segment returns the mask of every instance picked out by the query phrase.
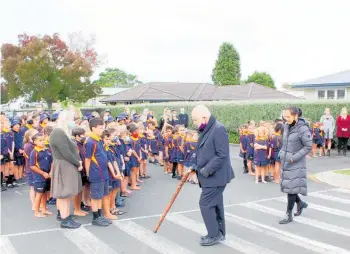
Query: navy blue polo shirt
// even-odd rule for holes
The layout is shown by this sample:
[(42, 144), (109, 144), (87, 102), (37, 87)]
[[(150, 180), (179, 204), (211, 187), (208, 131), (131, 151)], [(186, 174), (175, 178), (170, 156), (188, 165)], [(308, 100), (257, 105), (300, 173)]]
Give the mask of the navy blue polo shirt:
[(22, 149), (22, 151), (24, 147), (23, 140), (23, 135), (21, 131), (16, 132), (16, 131), (13, 130), (14, 143), (15, 149), (16, 150)]
[[(52, 155), (48, 148), (40, 148), (36, 146), (33, 150), (30, 155), (30, 166), (35, 166), (39, 168), (41, 170), (47, 173), (50, 173), (52, 161)], [(43, 182), (46, 180), (45, 179), (42, 175), (37, 173), (33, 171), (34, 181), (35, 182)]]
[(92, 183), (97, 182), (95, 183), (102, 182), (109, 179), (108, 166), (108, 162), (107, 153), (104, 147), (104, 145), (100, 137), (93, 133), (91, 133), (90, 137), (87, 141), (85, 146), (86, 148), (86, 158), (91, 160), (89, 171), (89, 181)]
[[(107, 153), (108, 162), (110, 162), (112, 164), (114, 171), (115, 174), (117, 174), (117, 170), (114, 167), (114, 162), (117, 162), (116, 156), (113, 150), (108, 147), (105, 147), (105, 149)], [(110, 173), (110, 177), (112, 178), (112, 176)]]

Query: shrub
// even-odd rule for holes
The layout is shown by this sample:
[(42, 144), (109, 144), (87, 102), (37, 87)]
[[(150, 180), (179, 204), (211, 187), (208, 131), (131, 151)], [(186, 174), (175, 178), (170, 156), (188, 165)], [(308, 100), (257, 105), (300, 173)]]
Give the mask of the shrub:
[[(318, 121), (323, 114), (325, 108), (327, 107), (331, 108), (333, 116), (336, 118), (340, 112), (342, 107), (346, 107), (350, 110), (350, 101), (344, 101), (340, 102), (334, 101), (313, 101), (299, 100), (290, 102), (283, 101), (279, 102), (273, 101), (269, 102), (265, 101), (223, 101), (201, 102), (182, 102), (160, 103), (141, 104), (127, 105), (131, 110), (135, 110), (139, 113), (142, 113), (143, 109), (147, 108), (152, 111), (157, 119), (161, 119), (164, 108), (176, 109), (179, 113), (180, 108), (185, 108), (185, 110), (190, 116), (192, 108), (198, 104), (202, 104), (206, 105), (217, 119), (224, 124), (230, 133), (230, 141), (233, 143), (238, 143), (239, 139), (237, 133), (239, 126), (251, 120), (253, 120), (257, 122), (261, 120), (274, 120), (281, 117), (282, 110), (288, 106), (294, 105), (303, 109), (303, 117), (311, 119), (311, 121)], [(116, 116), (124, 110), (125, 105), (116, 105), (118, 106), (107, 107), (112, 110), (112, 115)], [(103, 111), (104, 108), (95, 109), (87, 108), (82, 109), (83, 114), (88, 111)]]

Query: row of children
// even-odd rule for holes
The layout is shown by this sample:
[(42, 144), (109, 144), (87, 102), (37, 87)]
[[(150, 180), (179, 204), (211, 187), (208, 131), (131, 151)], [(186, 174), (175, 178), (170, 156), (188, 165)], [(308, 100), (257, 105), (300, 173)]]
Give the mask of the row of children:
[(280, 159), (278, 155), (282, 145), (282, 137), (284, 126), (281, 120), (276, 120), (275, 123), (261, 121), (257, 127), (254, 121), (251, 121), (247, 124), (242, 125), (240, 128), (240, 157), (243, 158), (244, 173), (248, 173), (251, 175), (255, 175), (255, 183), (263, 182), (262, 183), (270, 182), (272, 179), (275, 183), (279, 183), (280, 177)]

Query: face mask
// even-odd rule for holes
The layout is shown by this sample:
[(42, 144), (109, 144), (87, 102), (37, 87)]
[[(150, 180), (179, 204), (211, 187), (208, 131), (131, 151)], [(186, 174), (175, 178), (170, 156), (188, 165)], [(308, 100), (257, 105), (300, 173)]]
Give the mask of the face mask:
[(114, 137), (113, 140), (114, 143), (116, 143), (120, 140), (119, 139), (118, 137)]
[(135, 138), (138, 138), (139, 134), (138, 136), (138, 133), (134, 133), (131, 135)]
[(124, 137), (124, 141), (127, 142), (131, 141), (130, 140), (130, 138), (131, 137), (128, 136)]
[(202, 132), (203, 132), (207, 125), (206, 123), (201, 123), (201, 124), (198, 128), (199, 131)]
[(104, 116), (103, 120), (106, 122), (108, 121), (108, 116)]
[(83, 144), (86, 140), (86, 137), (81, 137), (81, 141)]
[(172, 114), (173, 117), (177, 117), (176, 116), (175, 112), (174, 114)]

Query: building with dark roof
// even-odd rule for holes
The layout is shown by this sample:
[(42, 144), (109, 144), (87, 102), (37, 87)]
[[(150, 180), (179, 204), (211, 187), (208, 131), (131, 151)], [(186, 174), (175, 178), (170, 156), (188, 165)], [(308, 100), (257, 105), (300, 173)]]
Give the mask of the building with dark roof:
[(251, 83), (243, 85), (225, 86), (216, 86), (206, 83), (187, 83), (165, 82), (153, 82), (138, 86), (102, 99), (99, 101), (106, 104), (112, 104), (123, 103), (127, 104), (142, 103), (169, 102), (180, 101), (220, 101), (225, 100), (229, 101), (236, 100), (290, 100), (299, 99), (301, 98), (285, 93), (281, 92), (275, 89), (269, 88), (255, 83)]
[(324, 76), (318, 78), (307, 80), (303, 82), (297, 83), (292, 85), (293, 90), (303, 91), (305, 99), (310, 99), (315, 100), (319, 99), (342, 100), (350, 99), (350, 70), (347, 70), (333, 74)]

